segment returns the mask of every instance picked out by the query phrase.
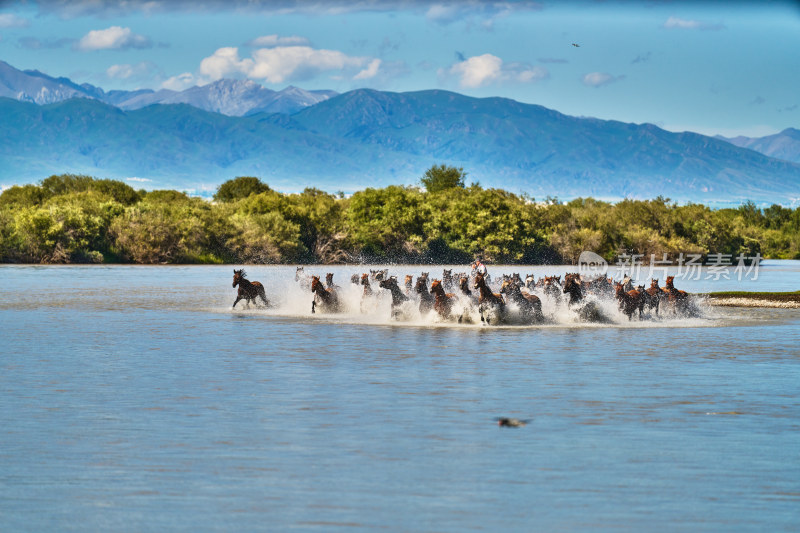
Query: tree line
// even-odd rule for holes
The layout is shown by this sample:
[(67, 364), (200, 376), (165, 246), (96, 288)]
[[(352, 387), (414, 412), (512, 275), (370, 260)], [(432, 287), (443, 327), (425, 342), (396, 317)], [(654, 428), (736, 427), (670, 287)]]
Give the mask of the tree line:
[(138, 191), (123, 182), (69, 174), (50, 176), (36, 185), (13, 186), (0, 194), (0, 263), (248, 263), (267, 264), (380, 262), (465, 264), (477, 256), (494, 263), (549, 264), (574, 264), (582, 251), (591, 249), (611, 261), (621, 253), (668, 255), (717, 253), (774, 258), (800, 258), (800, 210), (774, 205), (761, 209), (750, 201), (736, 208), (715, 209), (699, 204), (679, 205), (663, 197), (611, 203), (583, 197), (564, 203), (552, 198), (538, 202), (528, 196), (466, 183), (463, 169), (442, 165), (431, 167), (420, 180), (421, 186), (393, 186), (364, 189), (347, 198), (309, 187), (299, 194), (282, 194), (255, 177), (236, 177), (219, 186), (212, 202), (172, 190)]

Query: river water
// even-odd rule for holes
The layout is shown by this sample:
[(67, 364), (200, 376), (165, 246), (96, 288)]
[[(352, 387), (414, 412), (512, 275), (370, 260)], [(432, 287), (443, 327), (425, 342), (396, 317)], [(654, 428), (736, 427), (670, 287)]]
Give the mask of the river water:
[[(371, 267), (305, 267), (317, 273), (333, 272), (349, 306), (345, 315), (311, 314), (311, 297), (294, 282), (295, 267), (248, 267), (249, 279), (262, 281), (275, 308), (232, 308), (231, 267), (45, 266), (1, 266), (0, 277), (0, 531), (363, 531), (797, 531), (800, 527), (800, 309), (711, 308), (700, 301), (696, 316), (629, 321), (608, 305), (611, 324), (582, 324), (570, 312), (545, 301), (546, 324), (528, 328), (448, 324), (420, 316), (401, 323), (390, 320), (387, 297), (362, 306), (359, 287), (350, 285), (349, 275)], [(800, 262), (776, 261), (761, 264), (757, 279), (676, 279), (676, 287), (695, 292), (718, 290), (797, 290), (800, 286)], [(392, 266), (391, 274), (439, 274), (442, 267)], [(503, 415), (527, 420), (525, 428), (500, 428), (494, 419)], [(525, 267), (520, 273), (563, 274), (571, 267)], [(489, 272), (520, 272), (520, 267), (492, 267)]]

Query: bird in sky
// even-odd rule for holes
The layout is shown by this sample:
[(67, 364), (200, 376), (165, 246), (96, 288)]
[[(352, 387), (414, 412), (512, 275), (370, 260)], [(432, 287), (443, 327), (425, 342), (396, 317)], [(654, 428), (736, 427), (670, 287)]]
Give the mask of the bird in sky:
[(576, 47), (580, 47), (580, 45), (576, 43), (572, 43), (572, 46)]

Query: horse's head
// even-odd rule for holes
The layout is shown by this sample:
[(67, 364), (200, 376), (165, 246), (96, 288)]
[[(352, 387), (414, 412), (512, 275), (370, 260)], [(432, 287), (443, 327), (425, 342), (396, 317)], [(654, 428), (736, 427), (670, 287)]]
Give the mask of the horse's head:
[(353, 274), (351, 277), (351, 283), (357, 285), (360, 283), (360, 279), (358, 275), (359, 274)]
[(329, 286), (333, 284), (333, 273), (327, 273), (326, 276), (326, 284), (329, 285)]
[[(379, 287), (386, 289), (391, 289), (395, 287), (397, 287), (397, 278), (393, 276), (386, 279), (379, 281)], [(366, 276), (366, 274), (363, 275)]]
[(659, 286), (659, 280), (657, 279), (652, 279), (651, 277), (651, 288), (658, 288)]
[(636, 290), (640, 292), (644, 292), (645, 288), (645, 286), (643, 285), (638, 285), (636, 288)]
[(514, 282), (510, 279), (509, 279), (505, 281), (504, 281), (501, 286), (500, 291), (501, 294), (510, 294), (512, 291), (514, 286), (515, 286)]
[(317, 276), (312, 276), (311, 286), (311, 290), (312, 292), (316, 292), (319, 290), (324, 290), (324, 287), (323, 287), (319, 277)]
[(430, 274), (427, 272), (422, 272), (419, 278), (422, 279), (424, 279), (426, 283)]
[[(361, 279), (360, 281), (361, 285), (369, 285), (369, 276), (367, 273), (363, 273), (365, 274), (362, 274)], [(381, 282), (383, 281), (385, 280), (381, 280)]]
[(417, 282), (416, 283), (415, 288), (418, 293), (427, 292), (427, 275), (425, 275), (417, 278)]
[(475, 280), (473, 286), (473, 288), (480, 288), (481, 286), (485, 286), (485, 282), (484, 275), (481, 273), (477, 273), (475, 276)]
[(411, 287), (411, 286), (413, 282), (413, 276), (411, 275), (406, 275), (404, 279), (404, 282), (407, 287)]
[(304, 271), (304, 267), (303, 266), (299, 266), (296, 268), (295, 281), (299, 281), (301, 278), (305, 277)]
[(452, 269), (443, 269), (443, 280), (446, 279), (451, 279), (452, 277)]
[(668, 276), (666, 279), (666, 283), (665, 283), (668, 288), (674, 287), (673, 283), (674, 281), (674, 276)]
[(441, 281), (437, 279), (433, 279), (430, 290), (431, 295), (432, 294), (437, 294), (440, 292), (444, 293), (444, 291), (441, 285)]
[(244, 270), (245, 269), (238, 270), (234, 269), (233, 272), (234, 272), (233, 279), (232, 287), (234, 288), (245, 278), (246, 274)]
[(468, 286), (469, 280), (466, 276), (462, 276), (459, 281), (459, 284), (462, 291), (467, 290), (468, 290)]

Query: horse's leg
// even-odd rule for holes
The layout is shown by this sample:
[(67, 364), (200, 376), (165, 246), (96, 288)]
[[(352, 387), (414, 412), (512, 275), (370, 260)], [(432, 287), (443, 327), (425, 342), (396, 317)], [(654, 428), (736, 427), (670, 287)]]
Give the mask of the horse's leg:
[(234, 302), (232, 306), (232, 308), (235, 308), (236, 304), (241, 300), (241, 296), (237, 296), (237, 297)]
[(265, 306), (269, 307), (269, 302), (266, 297), (265, 293), (265, 289), (264, 291), (263, 287), (259, 293), (260, 298), (263, 300)]

